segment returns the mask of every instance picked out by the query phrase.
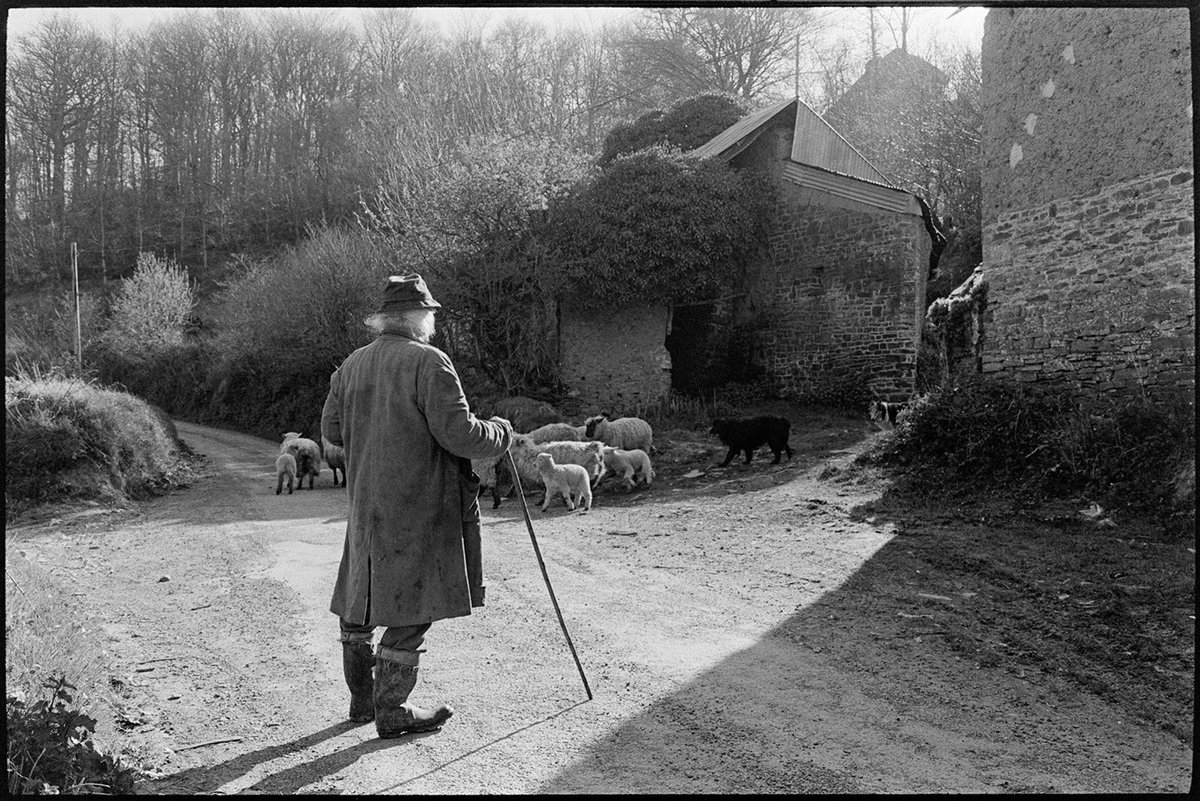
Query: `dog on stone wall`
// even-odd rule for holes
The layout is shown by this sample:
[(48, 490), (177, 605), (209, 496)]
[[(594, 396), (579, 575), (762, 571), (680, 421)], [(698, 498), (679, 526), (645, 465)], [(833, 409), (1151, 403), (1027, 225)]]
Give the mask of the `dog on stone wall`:
[(876, 401), (872, 402), (869, 408), (869, 419), (879, 430), (890, 430), (894, 428), (901, 413), (907, 409), (907, 403)]

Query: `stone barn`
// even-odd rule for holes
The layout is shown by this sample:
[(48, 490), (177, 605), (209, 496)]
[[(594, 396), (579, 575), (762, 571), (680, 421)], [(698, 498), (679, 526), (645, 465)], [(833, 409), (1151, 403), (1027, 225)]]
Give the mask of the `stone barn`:
[(981, 370), (1092, 394), (1175, 386), (1194, 387), (1195, 283), (1193, 119), (1189, 11), (1185, 8), (998, 8), (987, 13), (982, 50), (983, 96), (983, 272), (990, 286), (982, 324)]
[(586, 403), (628, 410), (658, 401), (672, 390), (697, 395), (732, 381), (764, 380), (785, 397), (837, 403), (861, 399), (865, 393), (884, 399), (906, 399), (913, 391), (927, 280), (933, 265), (934, 242), (941, 239), (922, 200), (897, 188), (804, 103), (794, 99), (752, 113), (693, 152), (703, 158), (723, 158), (736, 168), (757, 171), (771, 188), (773, 199), (766, 222), (767, 238), (735, 295), (700, 304), (624, 312), (618, 321), (567, 306), (560, 307), (559, 348), (564, 383)]
[(864, 391), (883, 399), (906, 399), (913, 391), (926, 287), (935, 240), (941, 239), (921, 199), (897, 188), (808, 106), (795, 98), (753, 113), (693, 152), (702, 157), (723, 158), (736, 168), (756, 171), (772, 186), (774, 200), (766, 221), (767, 239), (756, 262), (743, 278), (744, 293), (701, 310), (677, 310), (673, 320), (672, 354), (676, 367), (690, 358), (695, 369), (675, 378), (675, 385), (698, 390), (732, 379), (763, 378), (786, 397), (841, 403)]

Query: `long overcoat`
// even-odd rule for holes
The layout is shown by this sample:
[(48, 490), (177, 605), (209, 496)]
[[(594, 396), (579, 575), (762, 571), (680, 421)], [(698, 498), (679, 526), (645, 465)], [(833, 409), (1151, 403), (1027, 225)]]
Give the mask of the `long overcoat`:
[(449, 358), (437, 348), (400, 334), (387, 333), (352, 353), (332, 375), (322, 414), (321, 431), (330, 442), (345, 449), (349, 513), (344, 548), (330, 610), (350, 623), (401, 627), (471, 614), (473, 588), (480, 605), (482, 589), (469, 586), (481, 581), (477, 550), (475, 569), (468, 568), (464, 536), (472, 532), (478, 540), (479, 510), (477, 499), (478, 479), (471, 471), (469, 459), (500, 458), (512, 443), (512, 430), (506, 423), (479, 420), (470, 412), (459, 378)]

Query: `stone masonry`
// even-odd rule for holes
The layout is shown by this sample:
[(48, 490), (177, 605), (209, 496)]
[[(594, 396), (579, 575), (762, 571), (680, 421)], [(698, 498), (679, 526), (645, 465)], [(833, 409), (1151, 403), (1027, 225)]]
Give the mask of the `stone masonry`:
[(668, 395), (671, 378), (671, 360), (665, 344), (669, 310), (663, 307), (634, 307), (617, 311), (589, 309), (564, 302), (560, 307), (559, 340), (562, 380), (587, 408), (599, 406), (618, 416), (634, 412), (637, 407), (654, 403)]
[(869, 204), (796, 184), (779, 176), (780, 156), (790, 151), (792, 131), (777, 127), (733, 162), (775, 176), (777, 191), (769, 219), (766, 255), (747, 275), (748, 300), (740, 313), (751, 344), (750, 359), (786, 396), (834, 404), (846, 402), (845, 389), (861, 382), (874, 398), (904, 401), (913, 393), (931, 241), (920, 215), (883, 210)]
[(990, 285), (982, 348), (982, 371), (1094, 394), (1179, 385), (1194, 390), (1195, 282), (1194, 188), (1189, 25), (1187, 9), (992, 9), (986, 18), (983, 48), (984, 106), (990, 110), (983, 128), (984, 270)]
[(758, 295), (770, 297), (754, 335), (754, 359), (787, 395), (834, 401), (820, 396), (846, 381), (862, 376), (874, 395), (883, 399), (905, 400), (912, 390), (915, 373), (917, 343), (915, 310), (923, 310), (924, 268), (928, 261), (929, 238), (919, 218), (891, 213), (783, 183), (770, 237), (771, 267), (764, 271)]

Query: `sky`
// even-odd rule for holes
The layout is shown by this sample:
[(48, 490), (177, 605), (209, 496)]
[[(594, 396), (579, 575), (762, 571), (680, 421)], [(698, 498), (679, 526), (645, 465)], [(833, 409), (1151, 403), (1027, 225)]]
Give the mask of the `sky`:
[[(550, 29), (561, 25), (591, 27), (617, 21), (633, 12), (633, 7), (613, 6), (568, 6), (531, 5), (518, 7), (417, 7), (421, 16), (438, 25), (445, 31), (463, 24), (494, 24), (508, 15), (521, 15), (540, 20)], [(93, 25), (101, 31), (109, 30), (115, 19), (121, 30), (137, 30), (153, 22), (192, 8), (179, 6), (133, 7), (123, 6), (101, 7), (68, 7), (9, 8), (7, 12), (6, 33), (10, 50), (16, 37), (31, 31), (40, 19), (55, 11), (69, 11), (85, 24)], [(977, 51), (982, 35), (985, 8), (947, 5), (921, 7), (910, 38), (910, 52), (920, 53), (925, 38), (934, 32), (946, 43), (971, 44)], [(864, 6), (853, 10), (826, 9), (844, 22), (842, 28), (860, 27), (867, 13)], [(325, 7), (332, 14), (354, 19), (358, 8)]]

